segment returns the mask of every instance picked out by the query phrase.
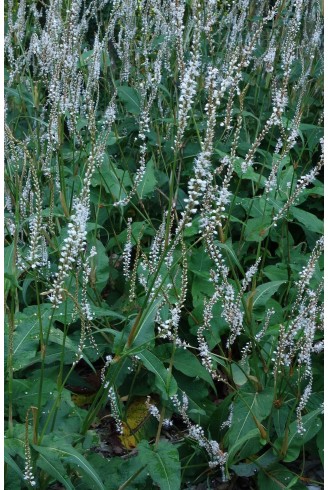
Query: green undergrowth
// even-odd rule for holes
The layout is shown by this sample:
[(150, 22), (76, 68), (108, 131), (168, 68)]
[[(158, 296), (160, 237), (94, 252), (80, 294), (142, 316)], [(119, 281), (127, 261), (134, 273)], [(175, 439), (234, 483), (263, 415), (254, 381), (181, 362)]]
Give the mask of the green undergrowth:
[(322, 485), (307, 468), (310, 460), (320, 466), (323, 460), (323, 314), (322, 310), (323, 268), (323, 87), (322, 14), (320, 2), (193, 1), (123, 0), (118, 1), (7, 0), (5, 9), (5, 270), (5, 489), (102, 490), (227, 488), (241, 488), (245, 483), (258, 490), (305, 489), (307, 484)]

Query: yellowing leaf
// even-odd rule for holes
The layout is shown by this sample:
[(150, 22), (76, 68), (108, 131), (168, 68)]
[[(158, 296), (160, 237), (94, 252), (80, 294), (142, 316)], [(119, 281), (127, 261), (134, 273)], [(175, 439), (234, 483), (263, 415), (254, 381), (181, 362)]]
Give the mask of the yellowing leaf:
[(72, 393), (71, 398), (75, 405), (79, 407), (83, 407), (86, 405), (90, 405), (93, 401), (95, 397), (96, 393), (94, 393), (89, 395), (79, 394), (73, 394)]
[[(142, 429), (145, 423), (149, 417), (149, 413), (146, 404), (146, 397), (139, 397), (132, 402), (128, 407), (126, 414), (126, 421), (123, 421), (123, 434), (119, 436), (123, 446), (127, 449), (134, 449), (141, 438)], [(150, 403), (154, 403), (154, 401), (150, 399)]]

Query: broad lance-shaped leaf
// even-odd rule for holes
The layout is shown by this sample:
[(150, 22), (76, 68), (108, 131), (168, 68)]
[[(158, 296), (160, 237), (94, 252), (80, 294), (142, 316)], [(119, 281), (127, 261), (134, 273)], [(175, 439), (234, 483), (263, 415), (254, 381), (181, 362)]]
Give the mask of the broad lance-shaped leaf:
[(120, 86), (122, 87), (117, 87), (117, 91), (119, 99), (125, 103), (127, 111), (131, 113), (132, 114), (139, 115), (140, 113), (140, 97), (138, 93), (134, 88), (127, 86)]
[(137, 354), (140, 360), (148, 370), (155, 374), (155, 385), (161, 392), (164, 398), (167, 399), (177, 393), (177, 385), (176, 381), (172, 375), (168, 371), (163, 364), (154, 354), (147, 350), (143, 350), (145, 351)]
[[(4, 449), (4, 457), (5, 463), (9, 465), (20, 477), (22, 480), (24, 477), (24, 476), (21, 470), (14, 460), (10, 453), (10, 452), (9, 448), (5, 446)], [(13, 454), (14, 455), (15, 455), (14, 451)]]
[(96, 240), (96, 249), (97, 253), (94, 259), (95, 260), (96, 274), (96, 288), (99, 293), (106, 285), (108, 280), (110, 271), (109, 266), (109, 260), (108, 255), (104, 246), (100, 240)]
[(67, 490), (74, 490), (74, 487), (71, 482), (67, 474), (64, 466), (61, 462), (59, 457), (56, 458), (54, 454), (47, 448), (42, 448), (38, 446), (33, 447), (39, 452), (39, 456), (37, 460), (37, 466), (53, 477), (59, 482), (64, 485)]
[(239, 458), (234, 459), (234, 457), (239, 450), (243, 447), (243, 445), (253, 440), (255, 441), (259, 440), (260, 436), (258, 429), (251, 429), (245, 434), (241, 437), (237, 438), (235, 442), (229, 437), (229, 441), (231, 441), (231, 445), (229, 445), (228, 450), (228, 465), (232, 464), (230, 463), (238, 462)]
[(269, 467), (278, 462), (279, 458), (276, 454), (275, 456), (272, 447), (263, 454), (255, 459), (254, 460), (254, 455), (251, 459), (251, 462), (245, 463), (240, 463), (237, 465), (231, 465), (231, 469), (239, 476), (243, 476), (248, 477), (253, 475), (257, 472), (262, 469), (264, 470)]
[[(186, 349), (178, 348), (174, 354), (174, 368), (189, 377), (202, 379), (212, 386), (215, 391), (216, 389), (211, 376), (199, 360), (193, 353)], [(156, 347), (155, 351), (161, 358), (165, 363), (169, 363), (171, 358), (173, 346), (169, 343)]]
[(154, 191), (157, 184), (157, 180), (155, 176), (155, 171), (154, 162), (152, 159), (147, 163), (146, 167), (146, 171), (144, 176), (137, 188), (138, 193), (140, 197), (140, 198), (144, 198), (149, 195)]
[[(16, 327), (14, 333), (13, 365), (14, 370), (18, 370), (26, 367), (30, 365), (32, 360), (35, 358), (39, 345), (40, 335), (40, 325), (38, 316), (33, 314), (33, 316), (25, 314), (23, 313), (16, 314), (16, 321), (15, 319)], [(41, 311), (41, 320), (43, 328), (43, 332), (49, 326), (49, 310)]]
[[(161, 301), (159, 298), (158, 300), (154, 301), (146, 312), (145, 316), (141, 316), (140, 324), (136, 333), (133, 340), (132, 347), (133, 348), (151, 341), (154, 337), (154, 322), (158, 309), (158, 307)], [(132, 323), (133, 324), (135, 320), (133, 320)]]
[(256, 288), (256, 290), (253, 303), (253, 307), (256, 307), (265, 306), (268, 300), (269, 299), (276, 293), (280, 286), (286, 282), (287, 281), (271, 281), (269, 282), (261, 285)]
[[(56, 447), (55, 442), (50, 440), (51, 445), (45, 446), (41, 446), (33, 445), (33, 448), (39, 453), (44, 455), (48, 462), (52, 462), (53, 466), (53, 471), (57, 470), (62, 472), (58, 463), (59, 461), (63, 464), (69, 463), (74, 465), (78, 471), (80, 471), (88, 477), (93, 483), (93, 490), (105, 490), (103, 483), (97, 473), (83, 456), (75, 449), (70, 445), (63, 445), (61, 444)], [(64, 479), (67, 485), (67, 480), (65, 477)]]
[[(322, 412), (322, 408), (318, 408), (302, 417), (302, 421), (305, 432), (301, 436), (298, 432), (298, 426), (296, 420), (290, 424), (289, 428), (288, 445), (288, 449), (283, 461), (288, 462), (293, 461), (297, 459), (302, 448), (306, 443), (314, 437), (320, 430), (322, 426), (322, 422), (319, 418)], [(277, 451), (279, 451), (283, 444), (284, 437), (282, 435), (274, 444), (274, 446)]]
[(259, 472), (258, 477), (258, 488), (268, 490), (278, 490), (289, 489), (294, 488), (294, 486), (298, 481), (299, 477), (286, 468), (282, 465), (277, 463), (271, 467), (263, 470)]
[(232, 424), (228, 434), (230, 444), (237, 444), (239, 440), (256, 428), (260, 437), (259, 427), (256, 425), (266, 418), (271, 412), (273, 401), (273, 393), (271, 389), (267, 389), (261, 392), (254, 392), (249, 384), (245, 384), (242, 389), (240, 389), (239, 394), (234, 404)]
[(160, 440), (156, 448), (150, 448), (148, 441), (142, 441), (138, 446), (138, 450), (139, 456), (143, 464), (147, 465), (147, 469), (153, 481), (159, 486), (161, 490), (178, 490), (181, 486), (181, 465), (179, 459), (179, 454), (177, 448), (167, 441), (165, 440)]
[(296, 207), (291, 207), (290, 211), (293, 216), (297, 221), (303, 225), (305, 229), (316, 233), (323, 234), (324, 228), (323, 221), (313, 214)]
[(232, 259), (233, 262), (244, 275), (244, 271), (243, 268), (240, 263), (235, 252), (233, 248), (230, 240), (229, 239), (226, 243), (222, 243), (218, 241), (214, 241), (215, 245), (222, 249), (226, 251), (228, 256)]

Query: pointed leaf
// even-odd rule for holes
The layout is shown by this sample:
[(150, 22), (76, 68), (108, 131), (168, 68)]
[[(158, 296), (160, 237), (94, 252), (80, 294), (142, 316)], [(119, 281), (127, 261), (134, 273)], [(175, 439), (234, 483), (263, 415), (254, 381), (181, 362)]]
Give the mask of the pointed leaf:
[(286, 282), (287, 281), (271, 281), (269, 282), (261, 285), (256, 288), (256, 290), (253, 303), (253, 307), (257, 307), (266, 305), (267, 301), (276, 293), (280, 286)]
[(125, 104), (127, 111), (131, 113), (132, 114), (139, 115), (140, 113), (140, 98), (138, 93), (134, 88), (127, 86), (122, 86), (117, 88), (118, 96), (121, 101)]
[(59, 482), (63, 484), (66, 489), (70, 490), (74, 490), (74, 487), (66, 474), (66, 470), (58, 457), (57, 459), (54, 454), (47, 449), (39, 446), (33, 446), (39, 453), (39, 457), (37, 461), (37, 466), (53, 477)]
[(177, 384), (174, 378), (168, 371), (163, 364), (152, 352), (145, 350), (143, 352), (138, 354), (138, 356), (141, 361), (148, 370), (155, 374), (155, 383), (156, 387), (160, 390), (164, 398), (167, 399), (177, 393)]
[(147, 441), (142, 441), (138, 446), (138, 451), (142, 462), (147, 465), (147, 469), (153, 481), (159, 486), (161, 490), (176, 490), (181, 487), (181, 466), (179, 460), (179, 454), (177, 449), (167, 441), (161, 440), (155, 449), (152, 449), (149, 445)]

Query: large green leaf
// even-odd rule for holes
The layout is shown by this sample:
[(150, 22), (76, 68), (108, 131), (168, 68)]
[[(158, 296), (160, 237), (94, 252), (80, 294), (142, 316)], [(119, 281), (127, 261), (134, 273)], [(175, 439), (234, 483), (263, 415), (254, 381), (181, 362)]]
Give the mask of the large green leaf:
[(324, 432), (322, 429), (317, 435), (316, 442), (319, 454), (319, 455), (322, 465), (324, 465)]
[(284, 433), (289, 414), (291, 409), (286, 405), (284, 404), (279, 408), (274, 407), (273, 412), (273, 419), (274, 425), (276, 432), (279, 437), (284, 435)]
[(260, 242), (264, 240), (267, 236), (269, 231), (269, 227), (271, 223), (271, 218), (267, 216), (263, 217), (255, 218), (248, 219), (245, 229), (245, 240), (248, 242)]
[[(277, 463), (270, 468), (260, 471), (258, 477), (258, 488), (268, 490), (285, 490), (293, 488), (296, 490), (295, 484), (296, 486), (298, 483), (298, 477), (293, 473), (282, 465)], [(302, 486), (296, 488), (304, 488), (303, 484)]]
[(9, 465), (18, 476), (23, 480), (24, 476), (22, 471), (13, 458), (14, 452), (12, 451), (5, 445), (4, 448), (4, 459), (5, 463)]
[(153, 193), (157, 184), (157, 180), (155, 176), (155, 168), (153, 159), (152, 159), (147, 163), (146, 167), (146, 171), (144, 176), (137, 188), (138, 193), (140, 197), (140, 198), (144, 198), (148, 196)]
[(96, 247), (97, 255), (92, 259), (95, 261), (96, 273), (96, 287), (99, 292), (105, 287), (108, 281), (110, 269), (109, 268), (109, 258), (105, 248), (101, 241), (96, 240)]
[(71, 482), (68, 476), (64, 466), (61, 461), (59, 455), (57, 455), (52, 451), (47, 448), (38, 446), (33, 446), (35, 450), (40, 454), (37, 461), (37, 466), (53, 477), (59, 482), (63, 484), (66, 489), (70, 490), (74, 490), (74, 487)]
[(120, 86), (122, 87), (117, 87), (117, 91), (119, 99), (125, 104), (127, 111), (131, 113), (131, 114), (138, 115), (140, 114), (140, 98), (139, 94), (134, 88), (127, 86)]
[(213, 262), (206, 253), (203, 247), (198, 248), (200, 249), (195, 249), (191, 255), (188, 259), (188, 270), (194, 273), (199, 278), (203, 278), (208, 280), (210, 276), (209, 273), (210, 269), (213, 268)]
[(278, 461), (278, 456), (274, 454), (274, 453), (271, 447), (270, 449), (260, 456), (256, 458), (249, 458), (254, 462), (248, 463), (240, 463), (237, 465), (231, 465), (231, 469), (239, 476), (243, 476), (248, 477), (254, 475), (259, 469), (263, 469), (267, 468)]
[[(154, 328), (155, 330), (155, 319), (159, 306), (161, 302), (161, 299), (156, 299), (147, 309), (145, 313), (141, 318), (139, 327), (136, 333), (132, 344), (132, 348), (142, 345), (154, 339), (155, 337)], [(135, 320), (131, 323), (134, 324)]]
[[(289, 428), (288, 443), (288, 449), (284, 459), (285, 462), (289, 462), (293, 461), (297, 459), (302, 448), (308, 441), (315, 437), (322, 427), (322, 423), (320, 419), (320, 416), (322, 412), (322, 408), (318, 408), (302, 417), (302, 421), (305, 431), (303, 435), (299, 434), (298, 429), (298, 425), (296, 420), (290, 424)], [(284, 442), (284, 438), (282, 435), (274, 444), (274, 446), (277, 451), (279, 451)]]
[(228, 449), (228, 463), (229, 467), (232, 463), (237, 463), (240, 459), (239, 457), (235, 457), (238, 452), (242, 449), (245, 444), (251, 444), (251, 449), (249, 455), (254, 453), (253, 446), (254, 444), (257, 449), (257, 444), (260, 438), (259, 430), (254, 428), (247, 431), (243, 436), (239, 437), (235, 440), (229, 437), (230, 443)]
[[(186, 349), (178, 348), (174, 354), (174, 369), (178, 370), (187, 376), (194, 378), (198, 378), (202, 379), (212, 386), (215, 391), (215, 386), (213, 382), (212, 377), (199, 360), (193, 353)], [(170, 360), (173, 348), (172, 344), (165, 344), (156, 349), (157, 353), (161, 352), (164, 357), (164, 362), (169, 362)]]
[(41, 323), (44, 334), (49, 326), (49, 321), (50, 305), (41, 305), (40, 320), (39, 319), (36, 306), (27, 308), (21, 313), (17, 313), (15, 317), (15, 330), (13, 336), (14, 345), (13, 354), (13, 369), (18, 370), (27, 367), (35, 357), (39, 348), (40, 336), (40, 321)]
[[(33, 448), (38, 452), (44, 455), (47, 460), (53, 463), (54, 467), (60, 472), (60, 466), (56, 465), (60, 460), (64, 464), (70, 464), (74, 465), (76, 469), (86, 475), (93, 483), (93, 488), (96, 490), (106, 490), (99, 476), (96, 472), (84, 457), (84, 456), (71, 446), (71, 445), (63, 443), (62, 439), (60, 440), (60, 444), (53, 438), (44, 439), (44, 445), (42, 446), (33, 445)], [(65, 476), (64, 479), (66, 481)]]
[[(132, 231), (131, 242), (134, 246), (137, 242), (140, 234), (144, 235), (153, 236), (154, 232), (152, 228), (144, 223), (143, 221), (137, 221), (132, 223)], [(125, 244), (127, 240), (127, 229), (125, 228), (120, 234), (110, 239), (108, 243), (107, 247), (108, 251), (119, 244)]]
[(202, 277), (195, 277), (192, 284), (192, 292), (193, 304), (195, 308), (199, 305), (204, 305), (204, 299), (207, 298), (212, 297), (214, 292), (214, 285), (210, 282), (208, 278)]
[(263, 272), (266, 277), (271, 281), (275, 281), (280, 280), (286, 282), (287, 282), (288, 278), (288, 272), (287, 265), (283, 263), (279, 263), (274, 265), (270, 265), (264, 268)]
[(177, 448), (167, 441), (165, 440), (160, 440), (156, 448), (150, 448), (148, 441), (141, 441), (138, 445), (138, 451), (142, 462), (147, 465), (147, 469), (153, 481), (159, 486), (161, 490), (178, 490), (181, 486), (181, 465), (179, 459), (179, 454)]
[(250, 390), (250, 385), (244, 385), (242, 389), (239, 390), (238, 395), (234, 404), (232, 424), (228, 434), (230, 444), (236, 444), (240, 439), (244, 437), (254, 429), (256, 428), (259, 435), (259, 430), (255, 421), (254, 416), (259, 424), (264, 419), (271, 413), (273, 401), (273, 392), (269, 387), (261, 392), (255, 392)]
[(323, 234), (324, 230), (324, 226), (323, 221), (313, 214), (306, 211), (302, 209), (295, 207), (291, 207), (290, 211), (293, 216), (298, 222), (302, 224), (306, 230), (314, 232), (319, 234)]
[[(175, 378), (178, 384), (178, 396), (181, 400), (184, 392), (188, 397), (188, 408), (187, 412), (190, 419), (203, 426), (207, 426), (209, 420), (215, 408), (215, 406), (210, 399), (208, 386), (200, 379), (192, 379), (177, 371), (175, 374)], [(172, 411), (175, 411), (173, 404), (172, 405)]]
[(119, 200), (125, 198), (127, 194), (127, 187), (131, 187), (131, 180), (128, 172), (122, 169), (117, 168), (117, 167), (106, 155), (100, 167), (96, 169), (91, 181), (92, 186), (102, 186), (108, 194), (112, 196), (114, 200)]
[(268, 300), (269, 299), (277, 292), (280, 286), (286, 282), (287, 281), (283, 281), (279, 280), (281, 281), (271, 281), (267, 283), (261, 285), (257, 287), (255, 293), (253, 303), (253, 307), (256, 307), (265, 306)]
[(174, 378), (168, 371), (160, 360), (154, 354), (147, 350), (142, 351), (144, 352), (137, 353), (140, 360), (148, 370), (155, 374), (155, 385), (160, 391), (165, 400), (177, 393), (177, 384)]
[[(28, 380), (16, 379), (13, 380), (13, 404), (21, 419), (24, 420), (26, 413), (30, 406), (34, 405), (36, 400), (38, 400), (39, 392), (40, 374), (39, 377), (32, 377)], [(54, 401), (54, 393), (57, 387), (57, 383), (55, 378), (51, 379), (45, 378), (42, 383), (41, 398), (41, 408), (50, 400)]]

